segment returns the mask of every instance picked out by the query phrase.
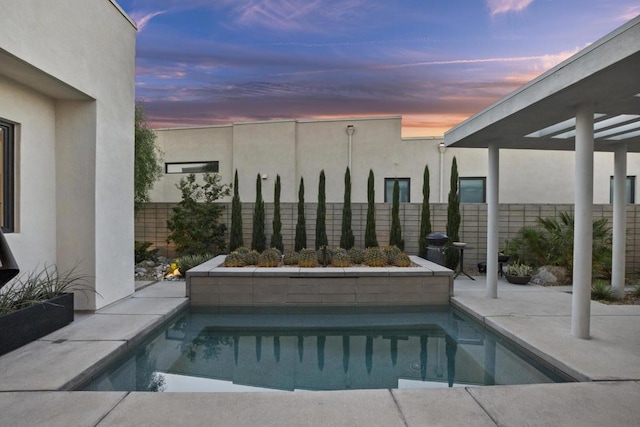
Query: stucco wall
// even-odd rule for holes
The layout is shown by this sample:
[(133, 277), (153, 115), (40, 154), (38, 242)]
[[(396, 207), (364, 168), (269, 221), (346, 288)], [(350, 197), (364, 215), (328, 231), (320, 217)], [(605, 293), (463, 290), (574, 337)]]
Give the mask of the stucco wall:
[[(282, 202), (296, 202), (300, 177), (304, 177), (306, 200), (317, 200), (319, 173), (324, 169), (326, 176), (327, 202), (342, 202), (344, 193), (344, 173), (349, 161), (347, 126), (352, 125), (354, 129), (351, 152), (352, 202), (366, 202), (366, 189), (369, 170), (373, 169), (376, 179), (375, 184), (376, 202), (384, 202), (384, 178), (410, 178), (410, 198), (412, 202), (422, 200), (422, 182), (425, 164), (430, 168), (430, 202), (446, 202), (449, 189), (452, 158), (457, 157), (459, 177), (487, 177), (488, 154), (486, 149), (460, 148), (446, 148), (442, 154), (439, 148), (441, 137), (401, 138), (401, 116), (362, 119), (303, 120), (252, 123), (196, 129), (167, 129), (156, 131), (166, 162), (179, 161), (219, 160), (223, 182), (232, 183), (234, 170), (238, 168), (241, 199), (245, 202), (255, 201), (255, 178), (257, 173), (267, 174), (267, 179), (263, 181), (263, 196), (266, 201), (272, 201), (276, 173), (282, 175)], [(500, 203), (574, 203), (574, 152), (502, 149), (500, 153)], [(594, 156), (594, 203), (605, 204), (609, 202), (609, 180), (613, 172), (613, 154), (597, 152)], [(175, 185), (182, 175), (165, 175), (155, 186), (151, 200), (155, 202), (178, 202), (180, 197)], [(640, 176), (640, 154), (630, 153), (628, 157), (628, 176)]]
[[(16, 81), (5, 85), (2, 95), (23, 91), (22, 86), (28, 86), (40, 101), (10, 106), (0, 105), (0, 117), (16, 123), (20, 131), (17, 142), (20, 149), (18, 177), (19, 230), (8, 238), (10, 246), (23, 241), (17, 260), (23, 270), (31, 270), (46, 262), (55, 262), (63, 271), (78, 264), (78, 272), (85, 274), (97, 292), (76, 300), (77, 308), (97, 309), (133, 292), (132, 270), (133, 210), (133, 154), (135, 27), (114, 2), (107, 0), (69, 0), (54, 2), (24, 0), (0, 5), (0, 57), (0, 73)], [(38, 160), (46, 155), (47, 163)], [(48, 105), (46, 109), (39, 108), (43, 103)]]

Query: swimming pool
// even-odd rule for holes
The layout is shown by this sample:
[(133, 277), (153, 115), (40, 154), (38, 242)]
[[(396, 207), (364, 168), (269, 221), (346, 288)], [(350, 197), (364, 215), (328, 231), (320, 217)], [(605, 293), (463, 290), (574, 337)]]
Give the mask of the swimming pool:
[(126, 357), (118, 361), (87, 385), (83, 390), (154, 391), (174, 392), (207, 391), (224, 392), (416, 388), (564, 382), (568, 380), (531, 359), (471, 319), (452, 308), (432, 307), (419, 309), (412, 312), (354, 313), (325, 310), (313, 313), (216, 314), (198, 311), (184, 311)]

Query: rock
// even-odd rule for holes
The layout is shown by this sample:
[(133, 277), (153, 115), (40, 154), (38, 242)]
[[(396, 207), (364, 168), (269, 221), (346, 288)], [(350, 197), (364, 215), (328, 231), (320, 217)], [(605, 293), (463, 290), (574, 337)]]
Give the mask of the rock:
[(142, 264), (149, 267), (153, 267), (157, 264), (154, 261), (150, 260), (146, 260), (145, 262), (144, 260)]
[(570, 276), (568, 271), (565, 267), (553, 266), (541, 266), (531, 280), (531, 283), (542, 285), (553, 285), (562, 286), (571, 284)]
[(143, 275), (147, 274), (147, 270), (146, 268), (138, 267), (139, 268), (135, 268), (135, 274), (138, 275)]

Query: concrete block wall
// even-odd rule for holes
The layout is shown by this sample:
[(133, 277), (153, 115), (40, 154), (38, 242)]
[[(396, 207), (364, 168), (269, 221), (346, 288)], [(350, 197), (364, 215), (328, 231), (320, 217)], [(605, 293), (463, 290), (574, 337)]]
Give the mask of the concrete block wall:
[[(468, 244), (464, 254), (465, 270), (471, 272), (477, 271), (477, 263), (486, 260), (487, 204), (461, 204), (461, 218), (460, 239)], [(573, 212), (573, 205), (566, 204), (502, 204), (500, 208), (500, 246), (504, 248), (504, 240), (513, 237), (523, 226), (535, 226), (537, 217), (552, 217), (562, 212)], [(148, 203), (136, 217), (135, 240), (152, 242), (161, 255), (172, 257), (176, 256), (173, 244), (166, 242), (168, 234), (166, 222), (172, 213), (171, 208), (176, 204), (166, 203)], [(640, 271), (640, 205), (628, 205), (627, 210), (627, 270), (628, 274)], [(421, 208), (420, 202), (400, 205), (400, 218), (402, 225), (402, 234), (405, 241), (405, 252), (411, 255), (417, 255)], [(283, 242), (286, 249), (293, 249), (297, 216), (297, 203), (281, 203), (281, 211)], [(326, 224), (329, 245), (333, 247), (339, 246), (343, 205), (339, 203), (327, 203)], [(391, 204), (376, 204), (376, 226), (379, 245), (388, 245), (391, 222)], [(363, 247), (367, 208), (367, 203), (352, 203), (352, 227), (357, 247)], [(432, 230), (445, 232), (447, 219), (447, 203), (430, 204)], [(317, 203), (306, 203), (305, 214), (308, 247), (315, 247), (315, 231)], [(244, 245), (250, 248), (254, 203), (242, 203), (243, 231)], [(612, 205), (594, 205), (594, 218), (602, 217), (607, 218), (611, 227), (613, 210)], [(273, 204), (266, 204), (265, 223), (268, 244), (271, 235), (273, 216)], [(224, 204), (225, 208), (222, 220), (230, 229), (231, 204)]]

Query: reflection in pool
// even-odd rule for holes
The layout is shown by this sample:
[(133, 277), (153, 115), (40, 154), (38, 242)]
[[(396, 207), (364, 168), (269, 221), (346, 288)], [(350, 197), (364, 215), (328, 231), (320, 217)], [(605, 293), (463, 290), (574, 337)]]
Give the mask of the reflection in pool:
[(124, 359), (119, 361), (83, 389), (91, 390), (156, 391), (214, 391), (218, 392), (251, 391), (375, 389), (442, 387), (560, 382), (564, 379), (538, 365), (513, 349), (509, 344), (456, 311), (448, 308), (430, 308), (422, 312), (365, 314), (333, 313), (297, 314), (229, 314), (185, 313)]

